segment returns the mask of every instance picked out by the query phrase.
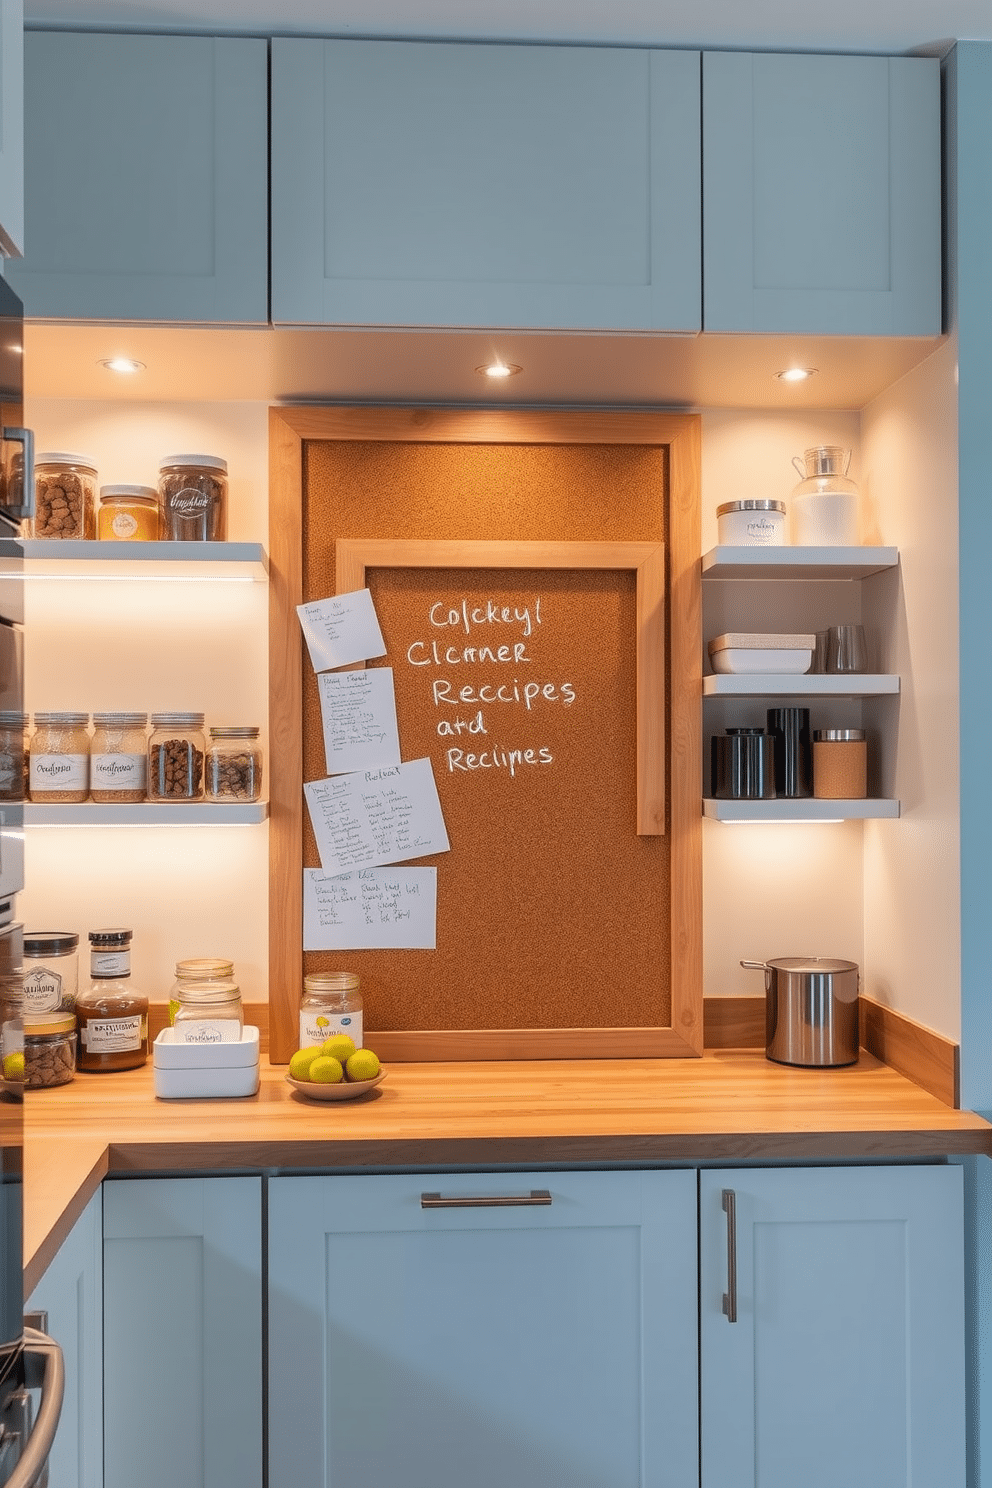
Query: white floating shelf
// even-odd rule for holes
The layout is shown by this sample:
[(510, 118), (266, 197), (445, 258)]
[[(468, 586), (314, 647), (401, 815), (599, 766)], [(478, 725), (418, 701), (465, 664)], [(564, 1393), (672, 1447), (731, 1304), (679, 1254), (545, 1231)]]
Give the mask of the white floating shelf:
[(900, 804), (899, 800), (881, 799), (827, 800), (812, 798), (761, 800), (730, 800), (707, 798), (703, 802), (703, 814), (707, 818), (723, 822), (818, 822), (857, 819), (893, 819), (900, 817)]
[(703, 697), (741, 697), (764, 696), (791, 697), (862, 697), (898, 694), (900, 690), (899, 675), (869, 674), (848, 675), (832, 674), (779, 674), (711, 674), (703, 676)]
[(261, 801), (246, 803), (152, 803), (24, 803), (24, 826), (165, 826), (176, 827), (256, 824), (265, 821), (268, 815), (268, 802)]
[(130, 579), (210, 580), (225, 582), (264, 582), (267, 578), (267, 562), (262, 544), (256, 543), (165, 541), (129, 542), (24, 539), (20, 544), (25, 560), (24, 571), (27, 578), (64, 577)]
[(730, 546), (722, 545), (709, 550), (702, 558), (702, 574), (709, 579), (859, 580), (899, 565), (898, 549), (893, 547), (798, 547)]

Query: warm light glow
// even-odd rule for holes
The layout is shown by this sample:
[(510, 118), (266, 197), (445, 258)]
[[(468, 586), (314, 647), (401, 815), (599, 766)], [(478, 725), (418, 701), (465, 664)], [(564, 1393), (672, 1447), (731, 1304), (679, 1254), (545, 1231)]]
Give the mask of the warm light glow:
[(145, 364), (138, 360), (122, 356), (117, 356), (100, 360), (99, 364), (116, 373), (123, 374), (133, 374), (145, 369)]
[(817, 369), (811, 368), (794, 367), (779, 372), (775, 375), (778, 379), (788, 382), (801, 382), (816, 374)]
[(520, 373), (522, 369), (519, 365), (505, 363), (498, 358), (492, 362), (476, 368), (478, 374), (495, 379), (504, 379)]

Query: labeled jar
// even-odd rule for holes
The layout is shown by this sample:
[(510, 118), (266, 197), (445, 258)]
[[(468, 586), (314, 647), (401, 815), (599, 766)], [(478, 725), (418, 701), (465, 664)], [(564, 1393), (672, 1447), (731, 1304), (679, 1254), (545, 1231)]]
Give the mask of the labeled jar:
[(205, 789), (207, 799), (213, 801), (257, 801), (261, 793), (262, 755), (258, 742), (259, 728), (255, 726), (230, 726), (226, 727), (211, 727), (209, 731), (210, 742), (206, 757), (206, 774)]
[(74, 1010), (78, 989), (78, 953), (79, 935), (64, 931), (25, 931), (23, 941), (23, 1004), (25, 1013), (36, 1014)]
[(148, 767), (147, 798), (154, 801), (194, 801), (203, 799), (203, 774), (205, 743), (203, 731), (204, 717), (202, 713), (152, 713), (152, 732), (148, 742)]
[(158, 539), (160, 526), (158, 494), (154, 488), (140, 485), (105, 485), (100, 488), (100, 504), (97, 516), (97, 534), (99, 539), (113, 541), (146, 541)]
[(97, 479), (96, 467), (88, 457), (77, 453), (52, 451), (37, 454), (35, 461), (35, 512), (31, 527), (33, 537), (40, 539), (93, 539), (95, 534), (95, 495)]
[(358, 1049), (363, 1045), (363, 1005), (358, 974), (343, 971), (314, 973), (305, 976), (300, 1012), (300, 1048), (322, 1044), (332, 1034), (341, 1033), (349, 1035)]
[(66, 1084), (73, 1079), (76, 1066), (76, 1021), (73, 1013), (32, 1014), (25, 1011), (23, 1019), (24, 1027), (24, 1081), (26, 1088), (49, 1088)]
[(861, 799), (867, 796), (867, 744), (865, 731), (861, 729), (834, 729), (815, 730), (813, 737), (813, 796), (822, 799)]
[(29, 795), (32, 802), (81, 802), (86, 800), (89, 792), (90, 739), (87, 730), (90, 716), (86, 713), (60, 712), (48, 712), (34, 714), (35, 731), (30, 740), (29, 753)]
[(752, 546), (776, 546), (785, 544), (785, 503), (777, 500), (743, 499), (722, 504), (717, 507), (718, 541), (721, 545)]
[(147, 758), (147, 713), (94, 713), (93, 718), (94, 729), (90, 746), (90, 795), (93, 802), (143, 802), (146, 796)]
[(130, 978), (130, 944), (133, 935), (130, 929), (110, 928), (89, 933), (91, 984), (77, 996), (76, 1015), (79, 1035), (77, 1065), (81, 1072), (111, 1072), (139, 1067), (146, 1062), (148, 1049), (148, 998), (132, 985)]
[(23, 801), (27, 794), (27, 763), (26, 730), (29, 716), (20, 712), (0, 711), (0, 801)]
[(162, 537), (167, 540), (206, 541), (222, 541), (226, 536), (227, 481), (227, 460), (210, 454), (183, 453), (168, 456), (161, 459), (158, 489), (161, 513)]
[(243, 1027), (243, 1010), (240, 989), (233, 975), (233, 962), (221, 959), (195, 958), (176, 963), (176, 981), (170, 996), (170, 1013), (178, 1042), (204, 1044), (240, 1041)]

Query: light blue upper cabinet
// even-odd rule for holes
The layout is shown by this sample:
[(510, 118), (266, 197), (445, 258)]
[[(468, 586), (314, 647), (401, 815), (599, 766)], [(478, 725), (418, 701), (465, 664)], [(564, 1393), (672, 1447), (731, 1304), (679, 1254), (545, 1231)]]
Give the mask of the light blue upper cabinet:
[(23, 250), (24, 218), (24, 153), (23, 0), (0, 0), (0, 251), (5, 257), (19, 255)]
[(703, 57), (704, 328), (709, 331), (934, 336), (941, 332), (941, 220), (939, 63), (933, 58), (707, 53)]
[(255, 39), (176, 36), (29, 32), (25, 38), (25, 160), (27, 185), (24, 261), (11, 265), (7, 275), (32, 318), (263, 324), (267, 319), (267, 43)]
[(276, 323), (548, 328), (699, 330), (700, 323), (699, 54), (551, 46), (275, 39), (272, 44), (272, 318)]

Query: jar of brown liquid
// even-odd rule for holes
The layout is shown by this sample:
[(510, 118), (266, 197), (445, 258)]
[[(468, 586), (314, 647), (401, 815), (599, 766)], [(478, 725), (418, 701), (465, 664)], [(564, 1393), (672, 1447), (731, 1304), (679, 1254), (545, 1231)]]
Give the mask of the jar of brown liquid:
[(113, 928), (90, 932), (91, 960), (91, 984), (75, 1000), (78, 1035), (77, 1069), (88, 1072), (111, 1072), (139, 1067), (146, 1062), (148, 1049), (148, 998), (132, 985), (130, 978), (130, 944), (133, 933), (128, 929)]

